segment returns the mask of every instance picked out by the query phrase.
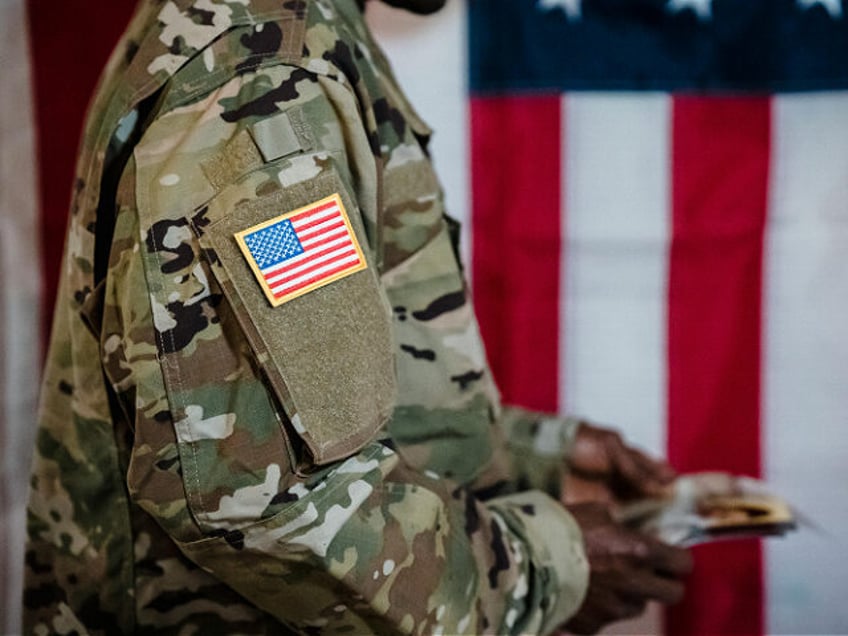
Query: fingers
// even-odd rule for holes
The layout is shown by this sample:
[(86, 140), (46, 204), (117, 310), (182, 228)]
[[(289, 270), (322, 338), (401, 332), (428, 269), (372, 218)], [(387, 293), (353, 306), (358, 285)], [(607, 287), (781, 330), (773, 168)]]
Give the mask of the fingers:
[(621, 529), (608, 535), (606, 546), (609, 558), (604, 566), (604, 575), (609, 578), (608, 586), (618, 594), (631, 601), (644, 603), (649, 600), (655, 600), (665, 604), (677, 603), (684, 593), (684, 586), (681, 579), (691, 572), (692, 564), (691, 556), (687, 551), (663, 544), (648, 537)]
[(684, 593), (684, 586), (681, 579), (691, 572), (693, 564), (691, 555), (688, 551), (665, 544), (652, 538), (639, 535), (638, 539), (642, 544), (642, 550), (634, 550), (633, 573), (627, 578), (623, 579), (620, 592), (633, 598), (638, 601), (655, 600), (665, 604), (672, 604), (680, 601)]
[(639, 461), (649, 465), (649, 469), (657, 480), (665, 484), (672, 482), (677, 476), (676, 472), (666, 461), (655, 458), (648, 455), (639, 449), (630, 446), (630, 451), (639, 456)]
[(585, 615), (579, 614), (570, 620), (566, 625), (567, 633), (578, 635), (589, 635), (598, 633), (605, 625), (639, 616), (645, 609), (639, 608), (632, 612), (610, 617), (602, 613)]
[(573, 472), (581, 477), (598, 480), (608, 486), (612, 487), (616, 495), (626, 498), (634, 496), (663, 496), (668, 485), (675, 477), (675, 473), (666, 462), (656, 460), (641, 451), (626, 444), (620, 434), (613, 430), (581, 422), (570, 457), (570, 466)]
[(682, 582), (673, 578), (668, 578), (648, 569), (639, 569), (634, 571), (625, 579), (619, 579), (616, 585), (618, 594), (624, 599), (628, 599), (635, 603), (645, 603), (650, 600), (657, 601), (664, 604), (672, 604), (681, 600), (685, 589)]
[(613, 495), (605, 481), (594, 479), (587, 479), (575, 473), (571, 472), (565, 475), (563, 482), (561, 498), (561, 502), (566, 505), (575, 504), (585, 502), (598, 502), (610, 505), (614, 504), (614, 499)]
[(645, 537), (649, 547), (648, 564), (652, 569), (665, 575), (676, 577), (683, 577), (691, 573), (693, 566), (693, 559), (691, 553), (687, 550), (669, 545), (651, 538)]
[(608, 506), (598, 503), (585, 503), (567, 506), (583, 532), (584, 546), (590, 567), (589, 589), (583, 605), (567, 626), (573, 633), (584, 634), (595, 633), (605, 624), (638, 615), (648, 601), (655, 600), (665, 604), (675, 603), (683, 596), (684, 588), (680, 579), (691, 570), (693, 560), (687, 551), (667, 545), (652, 538), (627, 529), (612, 518)]
[(576, 634), (595, 634), (606, 624), (639, 616), (645, 610), (646, 602), (631, 599), (601, 585), (596, 582), (589, 591), (586, 599), (580, 611), (566, 625), (569, 632)]
[(579, 427), (570, 453), (569, 462), (573, 471), (588, 477), (604, 477), (610, 474), (612, 459), (609, 452), (616, 447), (613, 437), (618, 435), (612, 431), (582, 422)]
[(621, 437), (617, 434), (609, 440), (611, 461), (611, 479), (622, 482), (620, 490), (638, 495), (649, 496), (661, 496), (665, 494), (667, 486), (675, 478), (675, 473), (668, 464), (650, 457), (638, 449), (626, 445)]
[(675, 479), (676, 473), (667, 462), (651, 457), (639, 449), (625, 445), (622, 439), (622, 446), (630, 456), (631, 459), (636, 466), (639, 473), (643, 475), (647, 481), (652, 481), (662, 487), (666, 486)]

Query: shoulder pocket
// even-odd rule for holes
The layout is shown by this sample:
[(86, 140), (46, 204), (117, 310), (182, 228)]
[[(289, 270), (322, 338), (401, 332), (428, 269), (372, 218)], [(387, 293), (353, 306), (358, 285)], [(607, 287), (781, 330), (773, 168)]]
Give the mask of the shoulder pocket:
[[(202, 225), (194, 224), (201, 244), (266, 377), (295, 428), (318, 465), (348, 456), (368, 442), (389, 418), (396, 398), (390, 309), (373, 264), (358, 209), (335, 172), (324, 172), (317, 177), (249, 200), (236, 201), (224, 191), (211, 201)], [(339, 235), (323, 236), (327, 246), (317, 250), (307, 245), (315, 235), (290, 235), (293, 211), (312, 208), (334, 194), (347, 213), (347, 230), (361, 260), (359, 264), (324, 262), (318, 254), (332, 252)], [(262, 270), (276, 267), (280, 257), (287, 261), (291, 253), (302, 255), (296, 267), (281, 273), (263, 274)], [(304, 221), (311, 228), (322, 224), (322, 217)]]

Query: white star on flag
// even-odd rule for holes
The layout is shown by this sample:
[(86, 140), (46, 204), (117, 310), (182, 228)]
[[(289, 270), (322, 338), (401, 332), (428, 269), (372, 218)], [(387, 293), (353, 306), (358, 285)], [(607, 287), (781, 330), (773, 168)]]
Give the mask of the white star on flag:
[(842, 4), (842, 0), (797, 0), (798, 5), (802, 10), (807, 10), (817, 5), (821, 5), (834, 18), (841, 18), (843, 13)]
[(711, 18), (712, 14), (712, 0), (670, 0), (666, 6), (666, 11), (677, 13), (686, 9), (690, 9), (695, 12), (699, 20), (707, 20)]
[(559, 8), (563, 10), (569, 20), (574, 19), (580, 19), (581, 13), (582, 0), (538, 0), (537, 8), (543, 10), (553, 10)]

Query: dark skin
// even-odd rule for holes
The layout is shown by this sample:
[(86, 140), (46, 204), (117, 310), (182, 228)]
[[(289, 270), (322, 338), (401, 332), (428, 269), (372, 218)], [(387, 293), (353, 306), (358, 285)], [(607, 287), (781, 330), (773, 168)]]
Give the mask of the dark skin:
[[(647, 603), (653, 601), (669, 604), (679, 601), (684, 591), (682, 580), (692, 569), (692, 559), (688, 551), (666, 545), (652, 538), (630, 531), (614, 520), (611, 514), (612, 507), (618, 502), (643, 497), (658, 497), (665, 493), (676, 474), (666, 463), (654, 460), (635, 448), (628, 446), (617, 432), (583, 423), (579, 428), (568, 460), (570, 473), (564, 484), (562, 502), (581, 528), (590, 569), (589, 587), (583, 605), (564, 627), (574, 634), (594, 634), (609, 623), (637, 616), (643, 612)], [(434, 13), (445, 5), (446, 0), (381, 0), (386, 4), (420, 14)], [(363, 9), (366, 0), (358, 0)]]
[(563, 626), (570, 632), (576, 634), (594, 634), (608, 623), (635, 617), (641, 614), (650, 600), (672, 605), (683, 597), (684, 587), (681, 579), (691, 571), (693, 561), (688, 551), (672, 547), (647, 536), (629, 531), (613, 520), (608, 506), (601, 503), (583, 503), (567, 506), (582, 530), (585, 550), (590, 566), (589, 586), (585, 600), (577, 613)]
[(667, 494), (676, 474), (668, 464), (654, 459), (637, 449), (626, 444), (620, 434), (614, 430), (584, 423), (580, 425), (568, 459), (570, 471), (563, 485), (563, 503), (571, 504), (589, 501), (601, 501), (613, 505), (635, 499), (661, 497)]
[(611, 512), (616, 504), (633, 499), (664, 496), (676, 474), (666, 463), (652, 459), (642, 452), (626, 444), (619, 433), (613, 430), (581, 423), (568, 459), (570, 473), (564, 483), (562, 502), (574, 517), (581, 529), (590, 569), (589, 586), (585, 600), (578, 612), (564, 627), (574, 634), (593, 634), (606, 624), (640, 615), (650, 600), (670, 605), (680, 600), (684, 591), (682, 580), (692, 569), (692, 558), (688, 551), (667, 545), (647, 536), (629, 530), (613, 519)]

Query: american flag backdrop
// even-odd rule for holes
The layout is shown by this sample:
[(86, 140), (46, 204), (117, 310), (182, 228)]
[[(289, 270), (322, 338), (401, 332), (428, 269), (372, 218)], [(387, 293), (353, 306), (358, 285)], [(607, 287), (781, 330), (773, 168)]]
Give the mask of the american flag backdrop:
[[(778, 541), (733, 543), (698, 550), (698, 564), (686, 601), (665, 618), (618, 627), (618, 633), (726, 634), (848, 634), (848, 547), (843, 529), (848, 522), (848, 99), (848, 0), (450, 0), (442, 14), (418, 19), (371, 2), (368, 16), (414, 103), (436, 131), (432, 151), (452, 213), (464, 220), (467, 267), (492, 363), (506, 399), (537, 408), (574, 412), (621, 429), (641, 446), (669, 457), (679, 470), (725, 469), (766, 478), (819, 526)], [(4, 458), (0, 495), (0, 633), (18, 633), (22, 522), (42, 334), (37, 321), (52, 304), (81, 116), (100, 69), (135, 2), (0, 0), (0, 309), (0, 444)]]
[(573, 412), (617, 426), (683, 471), (721, 470), (764, 478), (825, 529), (820, 534), (807, 529), (782, 541), (728, 543), (699, 548), (686, 600), (664, 616), (667, 634), (848, 633), (848, 546), (843, 528), (848, 520), (848, 125), (848, 19), (840, 0), (469, 0), (474, 295), (493, 368), (506, 399), (537, 408)]

